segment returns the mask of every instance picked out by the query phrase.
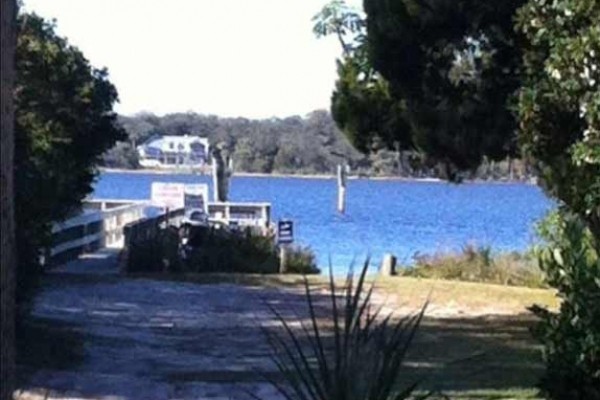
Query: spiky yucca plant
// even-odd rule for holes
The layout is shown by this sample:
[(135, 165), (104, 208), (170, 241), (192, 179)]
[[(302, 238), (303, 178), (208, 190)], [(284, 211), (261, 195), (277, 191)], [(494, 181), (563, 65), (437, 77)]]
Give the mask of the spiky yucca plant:
[[(294, 330), (291, 322), (273, 307), (269, 306), (283, 329), (279, 330), (266, 330), (267, 336), (274, 351), (273, 359), (284, 379), (284, 383), (274, 380), (270, 381), (287, 400), (398, 400), (412, 398), (418, 382), (401, 387), (397, 385), (407, 353), (424, 314), (427, 303), (416, 314), (397, 319), (390, 314), (383, 315), (382, 306), (373, 307), (371, 303), (374, 283), (367, 285), (365, 280), (370, 263), (367, 259), (357, 280), (351, 267), (343, 289), (336, 289), (331, 268), (328, 288), (330, 307), (326, 318), (319, 318), (315, 305), (315, 300), (308, 281), (304, 281), (309, 318), (307, 322), (300, 322), (300, 330)], [(425, 398), (429, 395), (422, 395), (417, 398)]]

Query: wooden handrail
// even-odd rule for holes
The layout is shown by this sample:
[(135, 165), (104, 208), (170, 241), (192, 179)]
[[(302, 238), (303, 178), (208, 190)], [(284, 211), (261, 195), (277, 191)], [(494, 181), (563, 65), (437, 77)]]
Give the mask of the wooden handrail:
[(120, 201), (110, 208), (101, 207), (100, 209), (86, 210), (81, 214), (56, 224), (52, 227), (52, 246), (45, 253), (44, 265), (58, 265), (76, 258), (83, 252), (96, 250), (103, 247), (121, 247), (123, 242), (123, 226), (134, 221), (143, 218), (145, 203)]

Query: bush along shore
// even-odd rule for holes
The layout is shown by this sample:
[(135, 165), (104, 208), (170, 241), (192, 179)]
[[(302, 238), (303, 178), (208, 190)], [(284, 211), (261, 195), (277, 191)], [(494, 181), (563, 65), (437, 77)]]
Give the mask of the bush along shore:
[[(280, 251), (273, 237), (259, 234), (250, 229), (242, 230), (229, 230), (212, 227), (199, 229), (186, 240), (182, 240), (182, 231), (174, 226), (161, 230), (156, 236), (131, 244), (128, 250), (127, 273), (167, 273), (178, 274), (201, 273), (242, 273), (275, 274), (280, 272)], [(525, 252), (496, 253), (490, 247), (467, 245), (459, 252), (444, 252), (429, 254), (416, 254), (411, 264), (399, 266), (396, 271), (398, 276), (485, 283), (536, 288), (548, 288), (533, 250)], [(286, 274), (317, 274), (321, 272), (316, 263), (316, 255), (309, 247), (297, 246), (289, 246), (286, 252)]]
[(543, 273), (540, 268), (536, 257), (531, 251), (523, 253), (514, 252), (508, 253), (494, 253), (490, 247), (484, 246), (478, 247), (466, 244), (460, 252), (450, 253), (437, 253), (429, 255), (418, 254), (414, 256), (414, 264), (398, 269), (398, 274), (404, 276), (437, 279), (455, 280), (516, 286), (522, 286), (534, 288), (547, 288)]
[[(133, 243), (129, 246), (128, 253), (127, 272), (136, 273), (154, 273), (158, 272), (171, 273), (250, 273), (271, 274), (278, 273), (280, 268), (279, 249), (272, 236), (265, 236), (254, 232), (250, 229), (235, 230), (221, 229), (213, 227), (199, 228), (186, 240), (182, 240), (182, 230), (174, 227), (169, 227), (162, 230), (154, 237)], [(308, 247), (295, 247), (288, 248), (286, 273), (307, 274), (317, 274), (321, 271), (316, 266), (314, 254)]]

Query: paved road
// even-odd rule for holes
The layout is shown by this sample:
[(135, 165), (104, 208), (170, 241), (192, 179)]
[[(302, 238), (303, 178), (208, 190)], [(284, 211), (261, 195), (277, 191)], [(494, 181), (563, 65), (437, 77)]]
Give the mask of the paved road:
[(49, 274), (33, 307), (33, 317), (48, 319), (53, 323), (71, 326), (83, 339), (83, 360), (76, 367), (39, 369), (27, 378), (21, 398), (28, 398), (38, 388), (50, 389), (70, 398), (179, 399), (227, 399), (248, 398), (248, 391), (263, 399), (279, 399), (273, 387), (262, 379), (255, 371), (275, 371), (269, 358), (270, 350), (259, 327), (275, 323), (264, 302), (284, 304), (288, 311), (304, 305), (303, 298), (297, 289), (280, 290), (248, 287), (229, 284), (198, 284), (126, 278), (117, 274), (117, 253), (105, 251), (84, 257)]

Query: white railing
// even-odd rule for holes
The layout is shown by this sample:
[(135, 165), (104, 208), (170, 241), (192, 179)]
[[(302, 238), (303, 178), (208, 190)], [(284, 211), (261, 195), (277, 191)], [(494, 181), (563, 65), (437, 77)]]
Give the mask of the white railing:
[(124, 240), (123, 227), (128, 224), (144, 218), (144, 209), (148, 204), (144, 202), (122, 200), (103, 199), (85, 201), (83, 205), (83, 212), (79, 215), (54, 225), (52, 230), (53, 240), (53, 245), (46, 253), (47, 261), (53, 264), (60, 264), (76, 257), (83, 252), (96, 250), (105, 247), (119, 248), (123, 246)]
[(208, 210), (211, 223), (212, 222), (222, 223), (226, 225), (251, 226), (266, 229), (270, 227), (271, 221), (271, 203), (255, 203), (233, 202), (208, 202)]

